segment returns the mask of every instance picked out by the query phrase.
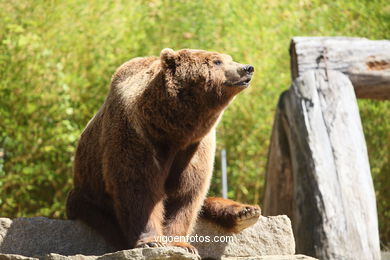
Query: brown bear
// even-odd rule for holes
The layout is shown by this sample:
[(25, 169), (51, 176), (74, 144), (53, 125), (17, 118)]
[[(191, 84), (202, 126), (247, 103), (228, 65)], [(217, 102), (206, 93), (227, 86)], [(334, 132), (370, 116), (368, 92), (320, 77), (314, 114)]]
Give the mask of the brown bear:
[[(134, 58), (120, 66), (113, 76), (108, 96), (99, 111), (90, 121), (81, 136), (76, 153), (74, 171), (74, 189), (69, 193), (67, 201), (67, 214), (69, 219), (79, 219), (98, 231), (118, 249), (144, 247), (167, 246), (155, 240), (157, 236), (184, 236), (190, 233), (199, 214), (235, 233), (250, 225), (259, 217), (261, 208), (218, 198), (205, 198), (209, 186), (213, 168), (215, 149), (215, 128), (224, 110), (237, 94), (248, 87), (254, 70), (252, 66), (235, 63), (229, 55), (206, 51), (185, 49), (178, 51), (163, 49), (159, 57)], [(168, 245), (184, 247), (191, 251), (197, 252), (189, 243), (172, 243)]]

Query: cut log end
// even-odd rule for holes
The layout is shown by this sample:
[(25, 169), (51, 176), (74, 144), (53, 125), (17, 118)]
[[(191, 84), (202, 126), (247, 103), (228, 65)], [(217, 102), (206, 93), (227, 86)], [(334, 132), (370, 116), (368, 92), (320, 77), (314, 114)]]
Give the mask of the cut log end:
[(358, 98), (366, 98), (380, 100), (390, 100), (390, 41), (384, 40), (369, 40), (365, 38), (337, 37), (294, 37), (290, 44), (290, 51), (291, 73), (293, 81), (308, 70), (319, 69), (337, 70), (348, 75), (353, 85)]

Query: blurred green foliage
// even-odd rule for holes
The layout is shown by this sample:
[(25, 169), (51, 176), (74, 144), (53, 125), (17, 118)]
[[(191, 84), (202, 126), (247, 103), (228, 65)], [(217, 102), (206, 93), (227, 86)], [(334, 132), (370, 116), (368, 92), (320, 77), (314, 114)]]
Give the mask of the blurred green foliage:
[[(128, 1), (98, 0), (93, 1), (19, 0), (8, 1), (0, 0), (0, 215), (9, 217), (43, 215), (53, 217), (64, 217), (64, 207), (66, 195), (71, 186), (73, 156), (79, 135), (86, 124), (103, 102), (109, 86), (110, 77), (118, 66), (134, 56), (158, 55), (161, 49), (168, 47), (175, 49), (190, 48), (213, 50), (230, 54), (238, 61), (253, 64), (257, 70), (251, 88), (239, 95), (227, 111), (218, 129), (218, 150), (226, 147), (228, 159), (229, 196), (245, 202), (260, 203), (268, 148), (275, 107), (280, 93), (290, 85), (288, 45), (292, 36), (358, 36), (373, 39), (390, 39), (390, 2), (386, 0), (355, 0), (351, 1), (335, 0), (324, 1), (316, 0), (271, 0), (267, 1), (211, 0), (197, 1), (171, 0)], [(382, 243), (390, 243), (390, 102), (360, 100), (359, 105), (366, 137), (377, 197)], [(217, 157), (215, 176), (210, 193), (216, 195), (220, 194), (219, 162)]]

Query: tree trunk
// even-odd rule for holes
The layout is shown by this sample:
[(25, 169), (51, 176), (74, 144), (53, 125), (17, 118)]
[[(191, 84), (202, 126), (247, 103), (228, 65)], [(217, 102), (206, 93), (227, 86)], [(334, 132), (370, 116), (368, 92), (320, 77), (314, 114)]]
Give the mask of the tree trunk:
[(379, 239), (375, 196), (366, 147), (355, 95), (350, 80), (338, 71), (315, 70), (306, 72), (296, 80), (290, 89), (281, 96), (277, 110), (269, 153), (263, 209), (263, 215), (288, 214), (292, 220), (297, 249), (297, 253), (302, 253), (322, 259), (380, 259)]

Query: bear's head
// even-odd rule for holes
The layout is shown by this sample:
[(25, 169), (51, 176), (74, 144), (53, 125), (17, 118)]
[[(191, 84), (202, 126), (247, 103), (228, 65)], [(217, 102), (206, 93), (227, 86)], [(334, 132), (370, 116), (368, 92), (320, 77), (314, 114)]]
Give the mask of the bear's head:
[(254, 67), (250, 65), (237, 63), (232, 60), (231, 56), (214, 52), (186, 49), (177, 51), (167, 48), (161, 51), (160, 58), (167, 90), (170, 94), (186, 102), (190, 100), (197, 101), (204, 101), (202, 105), (220, 107), (226, 106), (234, 96), (244, 89), (248, 87), (254, 71)]

